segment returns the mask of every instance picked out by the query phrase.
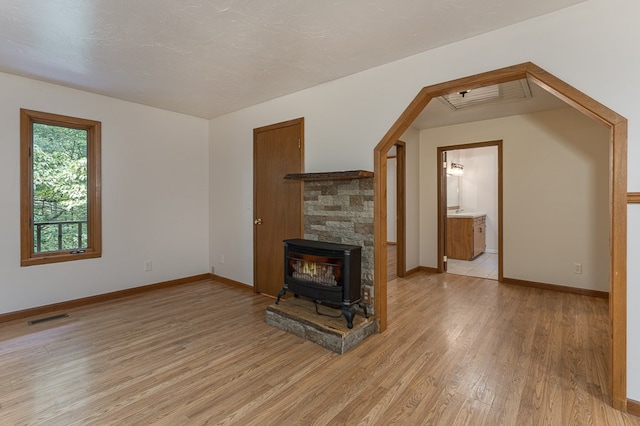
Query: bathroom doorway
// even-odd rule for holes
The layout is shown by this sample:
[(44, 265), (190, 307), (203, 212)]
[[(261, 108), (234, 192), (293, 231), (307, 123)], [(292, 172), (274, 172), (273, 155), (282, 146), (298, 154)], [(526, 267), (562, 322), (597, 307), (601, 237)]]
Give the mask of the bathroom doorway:
[(438, 159), (443, 162), (443, 167), (439, 167), (438, 184), (438, 244), (439, 272), (445, 272), (502, 281), (503, 275), (502, 236), (502, 141), (485, 142), (438, 147)]

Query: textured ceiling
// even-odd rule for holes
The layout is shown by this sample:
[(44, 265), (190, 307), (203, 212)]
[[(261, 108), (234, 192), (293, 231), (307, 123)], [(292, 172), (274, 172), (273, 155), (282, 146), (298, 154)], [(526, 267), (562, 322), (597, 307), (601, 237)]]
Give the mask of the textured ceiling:
[(29, 77), (157, 107), (206, 118), (211, 118), (440, 46), (515, 23), (578, 3), (585, 0), (337, 0), (331, 2), (307, 0), (135, 0), (1, 0), (0, 5), (0, 71)]

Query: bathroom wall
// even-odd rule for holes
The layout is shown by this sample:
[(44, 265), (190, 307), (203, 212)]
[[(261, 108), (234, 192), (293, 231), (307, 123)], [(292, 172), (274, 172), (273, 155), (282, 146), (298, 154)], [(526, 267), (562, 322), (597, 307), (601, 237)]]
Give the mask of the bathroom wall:
[(464, 174), (460, 177), (461, 191), (461, 209), (487, 213), (486, 224), (486, 252), (493, 253), (498, 253), (498, 167), (497, 146), (458, 150), (459, 162), (464, 165)]

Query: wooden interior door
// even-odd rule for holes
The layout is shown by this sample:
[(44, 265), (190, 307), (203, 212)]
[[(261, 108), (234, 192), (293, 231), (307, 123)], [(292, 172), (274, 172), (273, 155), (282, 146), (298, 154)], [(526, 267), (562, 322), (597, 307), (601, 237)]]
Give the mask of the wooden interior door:
[(303, 234), (303, 185), (301, 181), (284, 179), (288, 173), (303, 173), (303, 145), (304, 119), (300, 118), (270, 126), (254, 129), (254, 291), (275, 297), (283, 287), (284, 279), (283, 240), (291, 238), (301, 238)]

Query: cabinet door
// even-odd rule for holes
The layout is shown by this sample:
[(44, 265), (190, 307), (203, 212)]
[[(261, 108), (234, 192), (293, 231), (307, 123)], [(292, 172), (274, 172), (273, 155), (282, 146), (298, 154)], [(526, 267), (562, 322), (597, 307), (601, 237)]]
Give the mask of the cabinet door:
[(474, 241), (473, 258), (481, 254), (485, 251), (486, 247), (486, 239), (485, 235), (486, 227), (484, 222), (474, 225)]
[(449, 258), (453, 259), (470, 260), (473, 256), (473, 219), (467, 218), (447, 218), (447, 231), (446, 254)]

